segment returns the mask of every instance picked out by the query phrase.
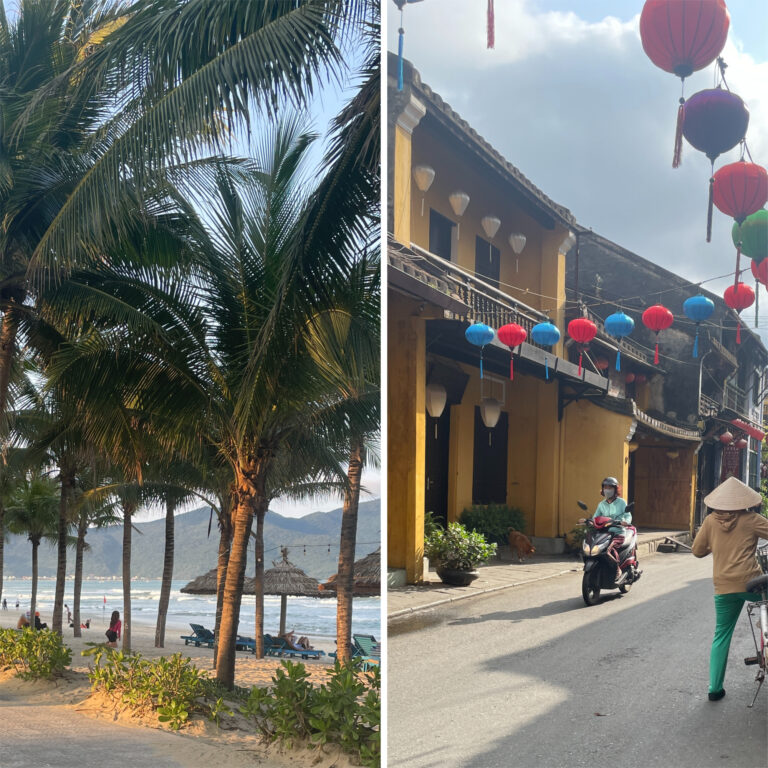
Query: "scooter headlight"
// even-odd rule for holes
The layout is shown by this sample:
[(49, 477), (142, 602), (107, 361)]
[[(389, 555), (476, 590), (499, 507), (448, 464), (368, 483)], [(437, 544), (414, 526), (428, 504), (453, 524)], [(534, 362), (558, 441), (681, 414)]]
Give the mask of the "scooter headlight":
[(590, 548), (589, 544), (585, 541), (584, 540), (582, 546), (584, 554), (589, 554), (590, 552)]
[(593, 556), (594, 556), (598, 555), (601, 551), (602, 547), (599, 545), (594, 545), (596, 546), (592, 546), (589, 554)]

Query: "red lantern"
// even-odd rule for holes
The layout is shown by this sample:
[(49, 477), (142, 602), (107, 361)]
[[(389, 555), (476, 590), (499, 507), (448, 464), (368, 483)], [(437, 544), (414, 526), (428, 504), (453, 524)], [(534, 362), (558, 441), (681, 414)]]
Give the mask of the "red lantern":
[(740, 450), (742, 450), (748, 446), (748, 442), (745, 438), (741, 438), (734, 443), (735, 447), (739, 449)]
[[(768, 173), (765, 168), (756, 164), (741, 161), (721, 167), (710, 180), (710, 198), (707, 227), (707, 243), (711, 240), (712, 205), (717, 206), (720, 211), (733, 217), (740, 227), (746, 218), (761, 209), (768, 201)], [(741, 238), (739, 234), (737, 246), (736, 272), (734, 282), (739, 280), (739, 268), (741, 249)]]
[(768, 259), (765, 259), (759, 263), (753, 260), (751, 262), (751, 271), (757, 282), (761, 283), (768, 286)]
[(580, 346), (578, 375), (581, 377), (583, 348), (593, 339), (597, 332), (597, 327), (592, 321), (585, 317), (580, 317), (569, 322), (567, 329), (568, 333)]
[(633, 383), (636, 379), (636, 375), (633, 373), (627, 373), (625, 377), (625, 382), (629, 384)]
[(499, 328), (497, 332), (497, 336), (502, 343), (510, 347), (510, 380), (513, 380), (513, 366), (512, 349), (520, 345), (527, 337), (527, 332), (523, 327), (515, 323), (510, 323)]
[(669, 328), (673, 323), (674, 317), (671, 311), (662, 305), (658, 304), (650, 307), (643, 312), (642, 316), (642, 320), (645, 326), (656, 333), (654, 364), (659, 365), (659, 350), (658, 333), (662, 330)]
[[(640, 34), (644, 51), (654, 64), (665, 71), (675, 74), (683, 80), (694, 72), (707, 66), (717, 58), (726, 43), (729, 25), (729, 15), (724, 0), (699, 0), (693, 3), (682, 0), (646, 0), (640, 19)], [(685, 98), (680, 96), (675, 143), (675, 156), (679, 157), (682, 141)]]
[(636, 375), (635, 381), (639, 383), (643, 383), (647, 381), (647, 379), (646, 375), (641, 373)]
[[(725, 302), (730, 308), (734, 309), (737, 313), (753, 304), (755, 300), (755, 294), (753, 289), (749, 286), (742, 282), (738, 282), (733, 286), (729, 286), (724, 293), (724, 298)], [(737, 326), (737, 333), (736, 342), (740, 345), (740, 320)]]
[(724, 431), (719, 437), (720, 442), (725, 445), (728, 445), (733, 442), (733, 434), (728, 431)]
[(606, 370), (610, 365), (610, 361), (604, 357), (600, 357), (595, 361), (596, 367), (600, 370)]

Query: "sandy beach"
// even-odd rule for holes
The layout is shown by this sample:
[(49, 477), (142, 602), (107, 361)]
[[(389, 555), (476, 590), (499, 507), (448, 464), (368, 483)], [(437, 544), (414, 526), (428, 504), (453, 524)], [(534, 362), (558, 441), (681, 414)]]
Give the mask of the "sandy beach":
[[(98, 619), (91, 623), (90, 629), (82, 629), (82, 638), (74, 638), (72, 628), (66, 627), (63, 640), (72, 650), (71, 667), (60, 680), (28, 682), (17, 679), (8, 671), (0, 673), (1, 705), (6, 706), (5, 699), (21, 706), (47, 707), (65, 717), (93, 718), (118, 725), (122, 728), (166, 730), (154, 717), (138, 718), (128, 711), (116, 709), (114, 704), (101, 694), (92, 695), (87, 675), (91, 661), (80, 653), (88, 644), (105, 642), (105, 625)], [(253, 735), (242, 717), (237, 714), (223, 720), (221, 729), (207, 720), (198, 720), (172, 737), (171, 747), (175, 761), (186, 768), (210, 766), (212, 754), (234, 767), (259, 765), (265, 768), (291, 765), (295, 768), (312, 765), (324, 768), (351, 766), (350, 758), (334, 749), (323, 755), (304, 749), (281, 751)], [(185, 645), (180, 635), (190, 634), (189, 628), (172, 623), (166, 627), (165, 649), (154, 648), (154, 626), (133, 624), (131, 636), (132, 650), (147, 658), (156, 658), (180, 652), (190, 658), (202, 670), (212, 670), (212, 649)], [(238, 651), (236, 658), (235, 682), (239, 686), (268, 686), (281, 660), (276, 658), (255, 659), (251, 653)], [(314, 684), (325, 682), (333, 660), (326, 656), (318, 660), (303, 660)], [(11, 609), (0, 612), (0, 627), (15, 627), (20, 611)], [(41, 620), (50, 624), (50, 616), (41, 611)], [(313, 646), (320, 647), (316, 638), (310, 638)], [(240, 632), (252, 636), (253, 632)], [(322, 648), (327, 654), (330, 648)]]

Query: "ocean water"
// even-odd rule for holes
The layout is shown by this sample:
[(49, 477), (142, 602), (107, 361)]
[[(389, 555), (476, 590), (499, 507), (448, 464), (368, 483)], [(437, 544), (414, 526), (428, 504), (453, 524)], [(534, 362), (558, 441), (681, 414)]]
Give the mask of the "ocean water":
[[(336, 598), (288, 597), (286, 613), (287, 629), (294, 629), (296, 633), (331, 639), (336, 638)], [(190, 623), (197, 623), (213, 630), (215, 623), (216, 595), (183, 595), (179, 590), (189, 580), (173, 580), (166, 624), (167, 629), (187, 630)], [(81, 620), (90, 618), (97, 626), (108, 623), (111, 612), (117, 610), (124, 615), (122, 582), (115, 580), (84, 580), (81, 595)], [(133, 580), (131, 584), (131, 604), (133, 625), (155, 626), (161, 586), (161, 580)], [(370, 634), (380, 639), (381, 633), (380, 597), (353, 598), (352, 633)], [(9, 612), (15, 610), (16, 599), (20, 602), (19, 613), (28, 609), (31, 596), (31, 580), (5, 579), (2, 596), (7, 600)], [(44, 621), (52, 614), (56, 580), (42, 579), (38, 582), (37, 607)], [(266, 632), (276, 634), (279, 628), (280, 596), (264, 596), (264, 624)], [(254, 624), (254, 597), (244, 595), (241, 608), (239, 634), (252, 636)], [(74, 579), (66, 579), (64, 602), (72, 609)]]

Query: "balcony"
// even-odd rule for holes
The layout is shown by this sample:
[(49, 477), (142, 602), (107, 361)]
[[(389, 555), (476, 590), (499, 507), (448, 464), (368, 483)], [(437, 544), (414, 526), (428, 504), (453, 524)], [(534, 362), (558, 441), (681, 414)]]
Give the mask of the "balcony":
[(446, 318), (474, 322), (484, 322), (495, 329), (509, 323), (519, 323), (529, 334), (533, 326), (548, 319), (546, 315), (516, 300), (507, 294), (464, 270), (455, 264), (445, 260), (413, 244), (408, 248), (389, 238), (388, 261), (391, 276), (389, 282), (395, 286), (405, 288), (409, 291), (442, 307)]
[(734, 385), (727, 382), (723, 392), (723, 408), (732, 411), (738, 415), (749, 416), (747, 405), (747, 397), (746, 393)]

